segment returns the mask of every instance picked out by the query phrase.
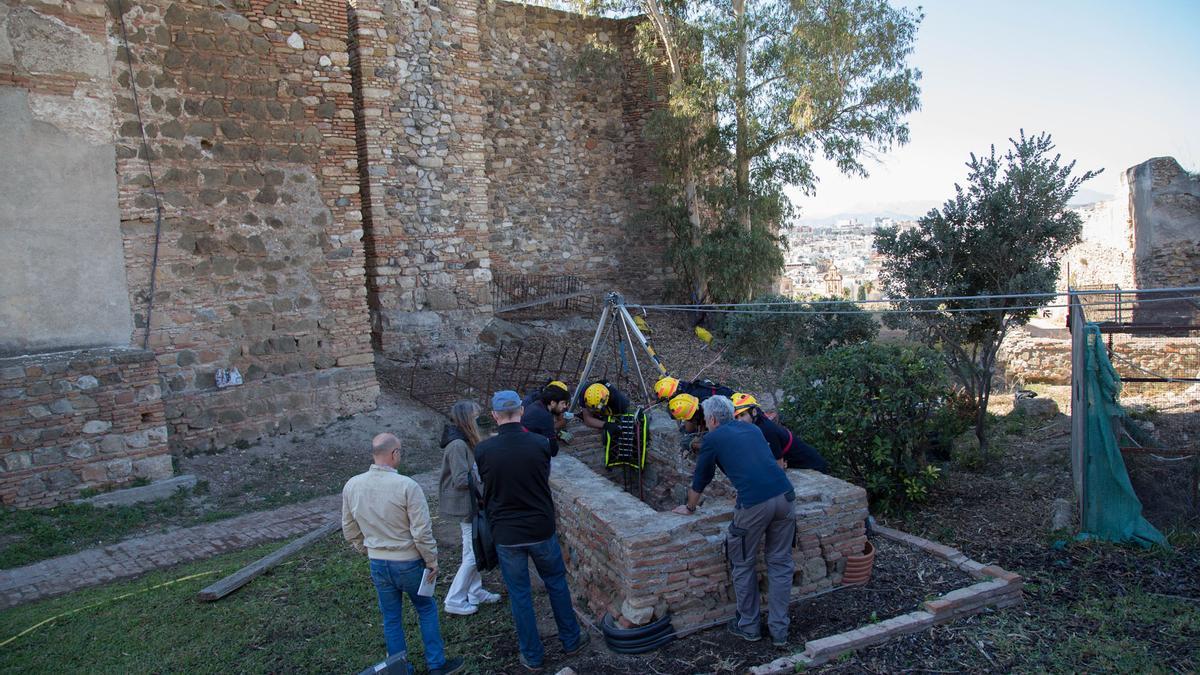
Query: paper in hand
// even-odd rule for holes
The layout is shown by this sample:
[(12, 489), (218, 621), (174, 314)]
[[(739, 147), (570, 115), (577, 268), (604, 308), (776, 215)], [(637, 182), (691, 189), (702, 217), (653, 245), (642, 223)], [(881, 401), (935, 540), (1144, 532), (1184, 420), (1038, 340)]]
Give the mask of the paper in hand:
[(436, 579), (436, 575), (430, 570), (426, 570), (422, 577), (422, 581), (416, 594), (423, 597), (432, 597), (434, 594), (434, 588)]

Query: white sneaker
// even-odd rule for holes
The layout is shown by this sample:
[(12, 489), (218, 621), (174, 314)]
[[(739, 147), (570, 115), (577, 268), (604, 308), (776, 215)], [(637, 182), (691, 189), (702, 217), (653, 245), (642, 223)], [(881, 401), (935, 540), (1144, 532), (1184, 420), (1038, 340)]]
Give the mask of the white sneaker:
[(491, 604), (498, 603), (501, 599), (501, 595), (499, 594), (485, 591), (482, 599), (477, 601), (478, 604)]
[(478, 607), (475, 605), (469, 605), (465, 607), (458, 607), (446, 605), (443, 610), (448, 614), (462, 616), (468, 616), (474, 614), (478, 611)]

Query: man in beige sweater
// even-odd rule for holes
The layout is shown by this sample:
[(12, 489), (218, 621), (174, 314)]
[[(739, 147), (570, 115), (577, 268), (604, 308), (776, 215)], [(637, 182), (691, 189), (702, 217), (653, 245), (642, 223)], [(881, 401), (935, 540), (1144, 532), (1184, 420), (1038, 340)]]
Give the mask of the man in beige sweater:
[(368, 471), (351, 478), (343, 488), (342, 527), (344, 537), (355, 549), (368, 555), (372, 581), (376, 587), (389, 657), (407, 653), (402, 617), (404, 595), (408, 595), (416, 610), (429, 671), (432, 675), (447, 675), (461, 670), (464, 664), (462, 658), (446, 659), (434, 598), (417, 595), (422, 580), (427, 574), (431, 580), (437, 569), (437, 551), (427, 501), (420, 486), (412, 479), (395, 471), (401, 460), (401, 442), (395, 435), (384, 433), (373, 439), (373, 463)]

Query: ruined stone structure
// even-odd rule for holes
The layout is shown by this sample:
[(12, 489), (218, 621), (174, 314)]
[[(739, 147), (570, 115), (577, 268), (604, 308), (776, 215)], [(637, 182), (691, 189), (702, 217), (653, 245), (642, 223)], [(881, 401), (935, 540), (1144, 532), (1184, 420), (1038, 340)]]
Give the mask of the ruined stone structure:
[[(1200, 175), (1186, 173), (1172, 157), (1153, 158), (1127, 170), (1120, 177), (1119, 194), (1112, 200), (1089, 205), (1078, 210), (1083, 218), (1083, 241), (1065, 253), (1059, 289), (1117, 286), (1125, 290), (1200, 286)], [(1067, 384), (1070, 377), (1070, 343), (1065, 331), (1066, 308), (1055, 308), (1034, 321), (1035, 330), (1017, 329), (1008, 336), (998, 356), (999, 365), (1006, 378), (1012, 382)], [(1141, 368), (1162, 370), (1161, 357), (1171, 353), (1191, 353), (1200, 348), (1200, 338), (1174, 337), (1164, 347), (1151, 341), (1139, 346), (1137, 339), (1129, 343), (1133, 348), (1129, 355)], [(1165, 306), (1153, 302), (1137, 304), (1130, 298), (1132, 310), (1123, 320), (1159, 324), (1158, 310)]]
[[(675, 630), (687, 630), (731, 615), (735, 605), (724, 548), (725, 532), (733, 512), (733, 488), (721, 474), (705, 492), (705, 503), (696, 516), (682, 516), (668, 510), (684, 500), (695, 462), (680, 456), (676, 426), (664, 412), (651, 412), (651, 441), (646, 468), (644, 500), (638, 498), (635, 484), (624, 490), (622, 468), (605, 469), (595, 432), (584, 430), (554, 460), (550, 479), (557, 509), (558, 527), (573, 591), (580, 595), (578, 604), (598, 619), (606, 612), (642, 624), (670, 613)], [(796, 492), (797, 546), (792, 549), (796, 565), (792, 597), (801, 597), (840, 585), (846, 557), (861, 553), (866, 540), (864, 526), (868, 511), (866, 490), (814, 471), (791, 471), (787, 471)]]
[(1064, 256), (1062, 286), (1117, 285), (1124, 289), (1189, 286), (1200, 282), (1200, 176), (1186, 173), (1172, 157), (1158, 157), (1130, 168), (1121, 174), (1117, 195), (1111, 200), (1082, 207), (1078, 210), (1083, 219), (1083, 241)]
[[(6, 504), (31, 505), (170, 471), (165, 452), (215, 446), (321, 423), (375, 406), (374, 346), (390, 356), (417, 358), (451, 347), (467, 350), (491, 314), (490, 279), (493, 270), (580, 274), (607, 288), (663, 280), (661, 238), (630, 229), (655, 177), (641, 127), (655, 100), (649, 74), (630, 53), (631, 22), (598, 20), (517, 5), (460, 0), (439, 3), (239, 0), (217, 4), (200, 0), (113, 2), (16, 0), (0, 7), (0, 179), (9, 188), (0, 199), (0, 230), (9, 244), (0, 251), (0, 357), (5, 357), (0, 416), (0, 495)], [(77, 457), (89, 423), (111, 424), (129, 453)], [(114, 388), (110, 405), (70, 383), (89, 377)], [(245, 383), (218, 389), (215, 372), (236, 367)], [(84, 469), (93, 457), (116, 463), (104, 471)], [(63, 356), (46, 369), (41, 355), (64, 350)], [(61, 397), (45, 400), (44, 384)], [(35, 476), (55, 478), (39, 488)]]

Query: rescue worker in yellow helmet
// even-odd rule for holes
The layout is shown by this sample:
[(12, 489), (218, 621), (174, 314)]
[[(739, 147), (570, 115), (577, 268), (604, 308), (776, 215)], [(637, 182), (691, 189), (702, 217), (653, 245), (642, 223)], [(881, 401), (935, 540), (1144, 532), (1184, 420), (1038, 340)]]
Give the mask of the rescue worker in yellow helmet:
[(588, 427), (599, 430), (604, 429), (605, 424), (612, 421), (617, 416), (632, 412), (633, 408), (628, 397), (606, 381), (601, 380), (590, 384), (584, 391), (580, 417), (581, 421)]
[(811, 469), (824, 473), (828, 473), (828, 464), (816, 449), (802, 440), (760, 408), (754, 396), (746, 393), (735, 393), (731, 399), (734, 405), (735, 419), (753, 424), (761, 431), (771, 449), (772, 454), (781, 468)]
[(685, 451), (698, 451), (701, 438), (707, 430), (699, 399), (694, 395), (686, 393), (680, 393), (669, 400), (668, 407), (673, 418), (680, 423), (681, 436), (681, 448)]
[(654, 388), (659, 400), (669, 400), (678, 394), (685, 393), (694, 396), (700, 404), (712, 395), (732, 396), (734, 392), (731, 388), (723, 386), (706, 379), (701, 379), (690, 381), (682, 381), (670, 376), (665, 376), (657, 381)]

